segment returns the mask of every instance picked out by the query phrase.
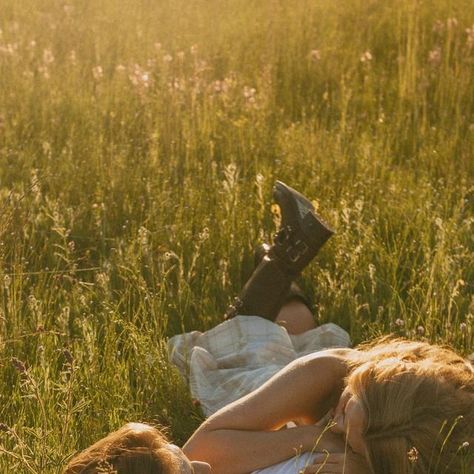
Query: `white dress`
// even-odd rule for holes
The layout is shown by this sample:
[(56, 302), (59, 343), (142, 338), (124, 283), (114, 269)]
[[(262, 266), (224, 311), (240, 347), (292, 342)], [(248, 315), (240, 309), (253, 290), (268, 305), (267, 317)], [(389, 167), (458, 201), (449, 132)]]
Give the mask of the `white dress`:
[(306, 467), (311, 466), (313, 459), (313, 453), (302, 453), (301, 455), (293, 457), (289, 459), (263, 469), (255, 471), (251, 474), (294, 474), (298, 473)]
[[(350, 346), (350, 339), (348, 333), (338, 326), (331, 323), (323, 325), (299, 335), (289, 335), (285, 328), (257, 316), (238, 316), (203, 333), (196, 331), (175, 336), (168, 341), (168, 348), (171, 361), (189, 382), (191, 393), (194, 399), (198, 400), (206, 417), (257, 388), (293, 360), (307, 354), (329, 348)], [(294, 473), (311, 463), (312, 453), (304, 453), (279, 464), (257, 471), (261, 474), (283, 474)]]

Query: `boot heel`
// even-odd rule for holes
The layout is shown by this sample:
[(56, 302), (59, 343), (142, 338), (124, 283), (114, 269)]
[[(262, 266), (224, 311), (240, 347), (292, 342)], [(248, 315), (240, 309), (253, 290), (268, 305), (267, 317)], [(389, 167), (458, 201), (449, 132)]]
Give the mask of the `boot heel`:
[(312, 212), (306, 215), (303, 219), (301, 225), (301, 229), (303, 232), (309, 239), (314, 238), (318, 241), (323, 245), (334, 233), (334, 230), (318, 216)]

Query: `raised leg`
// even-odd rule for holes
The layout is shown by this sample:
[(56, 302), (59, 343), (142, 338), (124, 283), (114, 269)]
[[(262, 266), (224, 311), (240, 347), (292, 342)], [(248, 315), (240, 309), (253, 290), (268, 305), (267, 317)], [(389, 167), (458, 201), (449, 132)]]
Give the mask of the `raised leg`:
[(292, 282), (311, 261), (333, 232), (314, 212), (314, 208), (310, 201), (293, 189), (278, 180), (274, 189), (274, 197), (281, 210), (281, 226), (276, 235), (274, 241), (246, 284), (240, 294), (226, 312), (226, 319), (238, 315), (254, 315), (275, 321), (285, 301)]

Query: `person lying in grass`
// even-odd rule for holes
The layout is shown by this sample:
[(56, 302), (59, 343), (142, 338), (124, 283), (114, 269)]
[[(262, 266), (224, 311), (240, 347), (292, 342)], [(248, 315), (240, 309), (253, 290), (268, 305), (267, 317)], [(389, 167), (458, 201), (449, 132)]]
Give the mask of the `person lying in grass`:
[(228, 320), (204, 334), (192, 333), (177, 336), (170, 341), (171, 358), (183, 372), (190, 372), (191, 390), (201, 403), (208, 418), (196, 431), (181, 450), (169, 444), (157, 429), (144, 424), (129, 424), (98, 442), (74, 458), (65, 470), (67, 474), (114, 472), (121, 474), (182, 473), (212, 473), (233, 474), (255, 472), (268, 474), (313, 473), (328, 474), (332, 473), (421, 474), (433, 472), (458, 474), (472, 472), (472, 464), (468, 465), (474, 440), (474, 372), (472, 366), (451, 350), (426, 343), (401, 340), (381, 340), (353, 349), (347, 348), (349, 341), (344, 331), (333, 324), (314, 327), (313, 318), (302, 297), (292, 286), (294, 279), (313, 258), (333, 232), (315, 215), (313, 206), (305, 197), (278, 181), (273, 194), (281, 210), (281, 227), (272, 246), (266, 248), (253, 274), (227, 314)]
[[(468, 474), (468, 450), (473, 448), (473, 400), (474, 384), (472, 371), (462, 359), (451, 351), (420, 342), (388, 341), (363, 350), (327, 350), (294, 362), (258, 390), (222, 409), (208, 419), (187, 442), (182, 451), (166, 442), (158, 430), (147, 425), (129, 424), (95, 444), (70, 464), (67, 473), (98, 473), (101, 466), (110, 465), (120, 474), (177, 473), (211, 473), (209, 465), (195, 460), (208, 461), (214, 473), (318, 473), (428, 473), (433, 472), (461, 474), (464, 461)], [(333, 420), (327, 433), (323, 426), (314, 425), (335, 398), (331, 390), (342, 394), (332, 410)], [(300, 423), (296, 428), (280, 429), (289, 419)], [(331, 448), (331, 455), (317, 452)]]

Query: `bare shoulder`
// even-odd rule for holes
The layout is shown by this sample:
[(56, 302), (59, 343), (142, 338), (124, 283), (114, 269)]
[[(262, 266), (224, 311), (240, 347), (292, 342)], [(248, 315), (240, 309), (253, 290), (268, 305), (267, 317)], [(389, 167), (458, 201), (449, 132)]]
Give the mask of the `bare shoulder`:
[(361, 353), (355, 349), (345, 348), (338, 348), (336, 349), (327, 349), (309, 354), (299, 358), (294, 361), (293, 366), (294, 370), (299, 371), (307, 375), (311, 374), (319, 379), (323, 373), (326, 380), (334, 380), (335, 384), (343, 379), (348, 375), (351, 366), (361, 359)]
[[(285, 387), (289, 387), (288, 392), (293, 391), (292, 398), (298, 400), (299, 411), (292, 413), (293, 419), (299, 424), (307, 424), (314, 423), (322, 418), (330, 408), (335, 406), (344, 388), (344, 382), (349, 372), (351, 363), (357, 356), (357, 351), (350, 349), (330, 349), (312, 353), (295, 360), (281, 375), (286, 379)], [(278, 374), (274, 380), (279, 379)]]
[(348, 348), (335, 348), (331, 349), (327, 349), (306, 355), (296, 360), (295, 364), (299, 366), (311, 367), (322, 366), (333, 370), (337, 373), (342, 372), (347, 372), (350, 365), (351, 365), (361, 359), (361, 354), (359, 350)]

